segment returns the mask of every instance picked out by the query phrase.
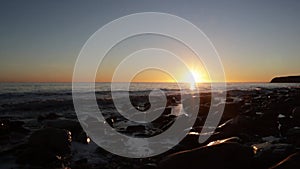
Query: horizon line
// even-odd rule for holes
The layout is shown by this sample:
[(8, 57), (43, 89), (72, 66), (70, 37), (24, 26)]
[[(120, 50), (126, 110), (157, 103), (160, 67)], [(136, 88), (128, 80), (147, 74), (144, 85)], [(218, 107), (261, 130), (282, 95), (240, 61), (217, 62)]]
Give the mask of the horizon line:
[[(0, 83), (73, 83), (72, 81), (0, 81)], [(271, 81), (225, 81), (225, 83), (269, 83)], [(141, 81), (137, 82), (135, 81), (133, 82), (129, 82), (130, 83), (190, 83), (188, 82), (178, 82), (158, 81), (153, 82), (149, 81)], [(124, 81), (117, 82), (105, 81), (104, 81), (95, 81), (95, 83), (129, 83)], [(219, 81), (217, 82), (198, 82), (198, 84), (204, 83), (202, 84), (211, 83), (224, 83), (223, 81)], [(81, 81), (77, 82), (74, 83), (93, 83), (93, 82), (84, 81)]]

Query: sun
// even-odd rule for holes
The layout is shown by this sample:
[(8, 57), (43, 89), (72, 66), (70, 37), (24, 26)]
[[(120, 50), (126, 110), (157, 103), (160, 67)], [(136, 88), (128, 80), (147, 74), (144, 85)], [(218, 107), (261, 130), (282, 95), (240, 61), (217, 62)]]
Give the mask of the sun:
[(185, 82), (187, 82), (190, 86), (190, 90), (195, 90), (197, 88), (197, 84), (200, 83), (204, 82), (203, 81), (202, 77), (200, 72), (195, 70), (190, 70), (185, 77)]
[(198, 71), (192, 70), (191, 69), (191, 73), (194, 79), (194, 83), (201, 83), (202, 81), (202, 79), (201, 75)]

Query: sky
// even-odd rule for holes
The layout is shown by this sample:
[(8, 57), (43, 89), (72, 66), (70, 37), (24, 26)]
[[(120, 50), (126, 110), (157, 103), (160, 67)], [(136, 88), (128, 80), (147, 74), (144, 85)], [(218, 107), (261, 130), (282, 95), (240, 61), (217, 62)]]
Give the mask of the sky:
[[(191, 1), (163, 0), (165, 1), (127, 0), (120, 1), (112, 0), (86, 1), (50, 0), (23, 1), (9, 0), (1, 0), (0, 10), (0, 82), (71, 82), (75, 62), (82, 47), (92, 34), (106, 24), (125, 15), (141, 12), (159, 12), (173, 14), (189, 21), (201, 29), (211, 41), (218, 52), (223, 65), (227, 82), (269, 82), (274, 76), (300, 75), (300, 18), (300, 1), (296, 0), (251, 0), (247, 1), (241, 0), (213, 0), (203, 1), (199, 0)], [(98, 70), (97, 81), (110, 81), (114, 61), (122, 59), (125, 50), (141, 42), (148, 44), (142, 40), (132, 40), (134, 43), (118, 51), (113, 55), (107, 57), (107, 63), (102, 65)], [(140, 72), (132, 81), (172, 81), (172, 77), (164, 72), (153, 70), (146, 72)], [(189, 67), (196, 70), (202, 78), (202, 81), (209, 81), (209, 71), (204, 69), (201, 62), (187, 61)], [(171, 48), (176, 43), (169, 39), (165, 40), (158, 40), (152, 37), (152, 44), (159, 41), (158, 45), (165, 45)], [(152, 62), (154, 58), (150, 57), (131, 63), (130, 68), (143, 62)], [(169, 63), (170, 69), (175, 67), (175, 62), (162, 56), (160, 61)], [(183, 48), (176, 48), (181, 50), (186, 60), (191, 60)], [(178, 74), (184, 74), (178, 66)], [(186, 75), (182, 75), (180, 80), (184, 80)], [(126, 69), (122, 74), (127, 74)]]

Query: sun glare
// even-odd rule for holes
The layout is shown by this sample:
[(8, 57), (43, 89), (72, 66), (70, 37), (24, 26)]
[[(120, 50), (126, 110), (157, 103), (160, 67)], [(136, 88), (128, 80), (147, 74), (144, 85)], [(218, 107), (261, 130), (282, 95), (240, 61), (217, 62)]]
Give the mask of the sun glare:
[(186, 77), (186, 82), (189, 83), (190, 87), (190, 90), (195, 90), (197, 87), (197, 83), (199, 83), (203, 82), (201, 74), (198, 71), (194, 70), (190, 70), (190, 71)]
[(201, 74), (200, 76), (199, 72), (192, 70), (191, 73), (194, 79), (194, 82), (197, 83), (201, 83), (202, 81)]

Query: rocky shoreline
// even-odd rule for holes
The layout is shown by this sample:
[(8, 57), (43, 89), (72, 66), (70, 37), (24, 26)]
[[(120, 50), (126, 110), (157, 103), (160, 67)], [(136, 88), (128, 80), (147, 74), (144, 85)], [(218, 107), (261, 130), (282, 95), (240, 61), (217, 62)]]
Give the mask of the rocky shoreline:
[[(52, 168), (91, 169), (102, 168), (111, 169), (115, 168), (126, 169), (164, 169), (187, 168), (191, 169), (205, 168), (228, 168), (233, 169), (237, 168), (276, 169), (289, 169), (300, 168), (300, 88), (277, 88), (271, 89), (261, 88), (254, 90), (232, 90), (227, 92), (227, 99), (225, 103), (225, 109), (220, 123), (214, 134), (204, 143), (199, 144), (198, 139), (210, 107), (219, 105), (210, 105), (211, 93), (201, 93), (199, 113), (196, 122), (188, 135), (176, 146), (169, 151), (157, 156), (141, 159), (133, 159), (121, 157), (110, 153), (99, 147), (88, 137), (77, 120), (71, 100), (53, 100), (45, 102), (7, 103), (0, 106), (0, 168)], [(161, 117), (151, 123), (151, 127), (128, 122), (115, 111), (112, 100), (102, 98), (97, 100), (100, 108), (105, 110), (103, 114), (110, 125), (123, 134), (134, 136), (150, 137), (167, 129), (177, 119), (170, 108), (165, 109)], [(172, 109), (181, 104), (179, 95), (168, 95), (168, 107), (172, 104)], [(136, 107), (142, 104), (147, 106), (147, 96), (135, 96), (130, 98)]]

